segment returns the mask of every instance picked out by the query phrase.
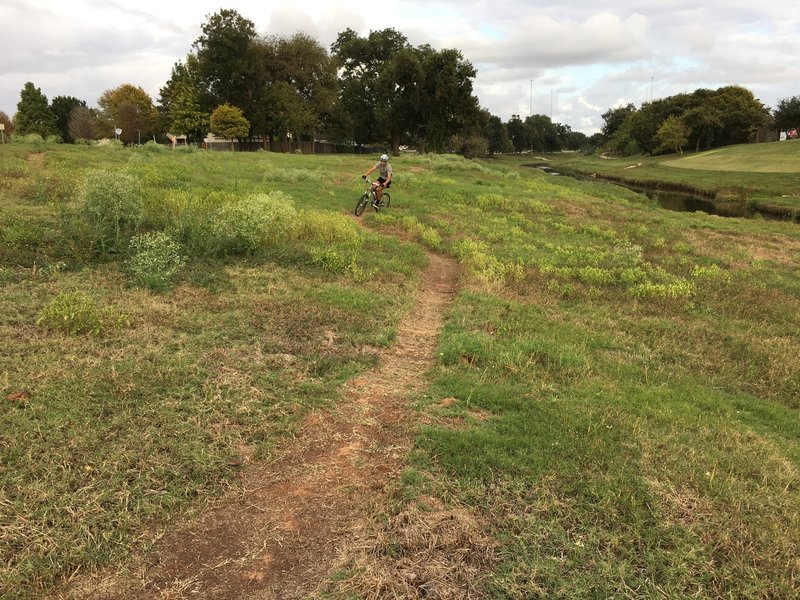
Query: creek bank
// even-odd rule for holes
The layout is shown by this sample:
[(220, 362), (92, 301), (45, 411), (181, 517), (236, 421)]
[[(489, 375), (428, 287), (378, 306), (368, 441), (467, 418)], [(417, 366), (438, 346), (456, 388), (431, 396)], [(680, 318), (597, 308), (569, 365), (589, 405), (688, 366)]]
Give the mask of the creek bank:
[(644, 194), (664, 208), (670, 210), (684, 212), (693, 212), (700, 211), (724, 217), (748, 217), (757, 212), (764, 218), (772, 220), (785, 220), (800, 221), (800, 210), (759, 201), (754, 199), (717, 200), (717, 190), (707, 190), (680, 183), (646, 180), (633, 180), (614, 175), (602, 175), (595, 172), (573, 171), (539, 163), (528, 163), (521, 166), (538, 169), (555, 176), (562, 175), (581, 180), (602, 180)]

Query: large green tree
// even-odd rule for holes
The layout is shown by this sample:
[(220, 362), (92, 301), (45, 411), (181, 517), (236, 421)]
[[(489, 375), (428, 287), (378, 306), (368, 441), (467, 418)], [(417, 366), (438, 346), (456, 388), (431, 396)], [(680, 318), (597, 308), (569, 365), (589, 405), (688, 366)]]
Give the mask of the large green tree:
[(655, 140), (658, 144), (657, 151), (671, 151), (683, 154), (683, 147), (688, 141), (689, 135), (689, 129), (680, 117), (670, 116), (662, 122), (655, 136)]
[(17, 105), (17, 112), (14, 118), (16, 135), (39, 134), (42, 138), (57, 134), (56, 118), (49, 106), (46, 96), (31, 82), (27, 82), (21, 91), (20, 100)]
[(101, 110), (101, 117), (108, 136), (113, 134), (114, 128), (118, 127), (122, 129), (121, 139), (128, 143), (136, 142), (140, 139), (146, 139), (153, 133), (158, 119), (158, 114), (154, 106), (152, 99), (143, 88), (127, 83), (103, 93), (98, 100), (98, 105)]
[(424, 150), (444, 150), (452, 136), (457, 134), (465, 138), (480, 135), (486, 120), (473, 93), (472, 82), (476, 74), (475, 68), (455, 49), (436, 50), (426, 44), (414, 49), (403, 35), (392, 29), (371, 32), (366, 38), (349, 29), (340, 34), (331, 49), (341, 65), (341, 83), (339, 123), (356, 143), (388, 142), (395, 155), (402, 143), (416, 143)]
[(55, 116), (58, 133), (64, 143), (71, 143), (75, 141), (69, 130), (70, 119), (73, 111), (77, 106), (87, 107), (86, 102), (71, 96), (57, 96), (52, 99), (51, 109)]
[(193, 44), (197, 60), (197, 74), (203, 95), (199, 100), (202, 108), (210, 111), (214, 107), (227, 103), (240, 108), (247, 119), (252, 119), (256, 110), (263, 81), (262, 64), (259, 58), (258, 36), (253, 22), (232, 9), (223, 9), (209, 17), (201, 27), (202, 33)]
[(199, 73), (199, 65), (197, 57), (193, 54), (189, 54), (185, 63), (180, 61), (174, 65), (170, 79), (160, 90), (159, 99), (159, 120), (164, 131), (179, 135), (185, 134), (196, 141), (201, 141), (209, 131), (210, 110), (204, 108), (204, 98)]
[(14, 124), (11, 118), (4, 112), (0, 110), (0, 124), (3, 124), (4, 128), (3, 133), (3, 139), (8, 142), (15, 129)]
[(238, 139), (240, 142), (247, 137), (250, 129), (250, 124), (244, 116), (242, 111), (237, 107), (232, 106), (228, 104), (223, 104), (216, 108), (212, 113), (210, 117), (210, 124), (211, 130), (214, 134), (230, 140)]
[(601, 129), (602, 134), (606, 140), (610, 140), (615, 133), (622, 125), (625, 120), (628, 116), (636, 111), (634, 104), (630, 103), (626, 105), (610, 109), (601, 115), (604, 123)]
[(348, 138), (359, 144), (388, 140), (390, 136), (387, 123), (383, 120), (387, 117), (394, 95), (387, 85), (379, 83), (381, 75), (388, 67), (391, 60), (402, 50), (411, 48), (405, 36), (393, 29), (373, 31), (366, 37), (362, 37), (349, 28), (339, 34), (331, 49), (340, 66), (340, 91), (337, 118), (338, 132), (340, 136)]
[(99, 121), (97, 111), (82, 105), (77, 105), (70, 114), (70, 119), (68, 129), (70, 137), (74, 140), (91, 140), (101, 138), (108, 134), (107, 127)]
[(337, 64), (324, 47), (315, 40), (305, 34), (298, 33), (288, 37), (270, 36), (259, 41), (261, 68), (263, 78), (258, 106), (254, 113), (252, 127), (266, 137), (283, 137), (289, 132), (313, 140), (317, 133), (330, 123), (337, 97)]
[(773, 113), (776, 126), (782, 131), (800, 128), (800, 96), (794, 96), (790, 98), (781, 99)]

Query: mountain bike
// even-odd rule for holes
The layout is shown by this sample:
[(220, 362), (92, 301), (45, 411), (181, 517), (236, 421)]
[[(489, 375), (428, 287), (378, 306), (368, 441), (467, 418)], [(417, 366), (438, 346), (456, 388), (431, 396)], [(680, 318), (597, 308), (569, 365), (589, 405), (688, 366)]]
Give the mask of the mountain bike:
[(373, 185), (374, 182), (369, 179), (365, 179), (369, 187), (367, 189), (359, 199), (355, 208), (355, 215), (360, 216), (370, 202), (376, 212), (383, 208), (389, 207), (391, 200), (390, 194), (386, 191), (383, 192), (381, 200), (378, 202), (376, 191)]

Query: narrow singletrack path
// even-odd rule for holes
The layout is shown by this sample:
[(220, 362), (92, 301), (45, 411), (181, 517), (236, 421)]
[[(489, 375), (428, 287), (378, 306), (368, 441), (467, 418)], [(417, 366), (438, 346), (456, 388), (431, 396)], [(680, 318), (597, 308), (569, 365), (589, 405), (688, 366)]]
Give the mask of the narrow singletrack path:
[(434, 352), (446, 310), (456, 293), (459, 271), (456, 261), (429, 253), (429, 265), (423, 275), (416, 304), (399, 326), (395, 343), (382, 354), (381, 366), (348, 383), (345, 400), (332, 409), (312, 412), (296, 436), (283, 442), (273, 463), (246, 466), (240, 491), (217, 500), (202, 516), (180, 525), (160, 539), (150, 553), (129, 574), (82, 579), (66, 597), (109, 599), (201, 598), (209, 600), (311, 598), (325, 582), (372, 496), (380, 492), (404, 468), (416, 419), (408, 407), (408, 398), (426, 387), (424, 372), (434, 364)]

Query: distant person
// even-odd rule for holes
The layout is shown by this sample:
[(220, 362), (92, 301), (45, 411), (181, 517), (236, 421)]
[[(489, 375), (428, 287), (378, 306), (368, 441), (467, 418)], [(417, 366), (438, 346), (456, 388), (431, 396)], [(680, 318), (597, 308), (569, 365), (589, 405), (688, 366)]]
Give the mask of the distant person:
[(787, 137), (791, 139), (795, 139), (799, 136), (798, 135), (797, 129), (793, 128), (794, 129), (790, 129), (787, 133)]
[(362, 177), (362, 179), (366, 179), (371, 173), (377, 170), (379, 175), (378, 179), (373, 184), (376, 194), (377, 202), (380, 203), (384, 189), (388, 189), (391, 185), (393, 171), (391, 166), (388, 162), (388, 157), (386, 154), (382, 154), (378, 160), (380, 161), (370, 168)]

